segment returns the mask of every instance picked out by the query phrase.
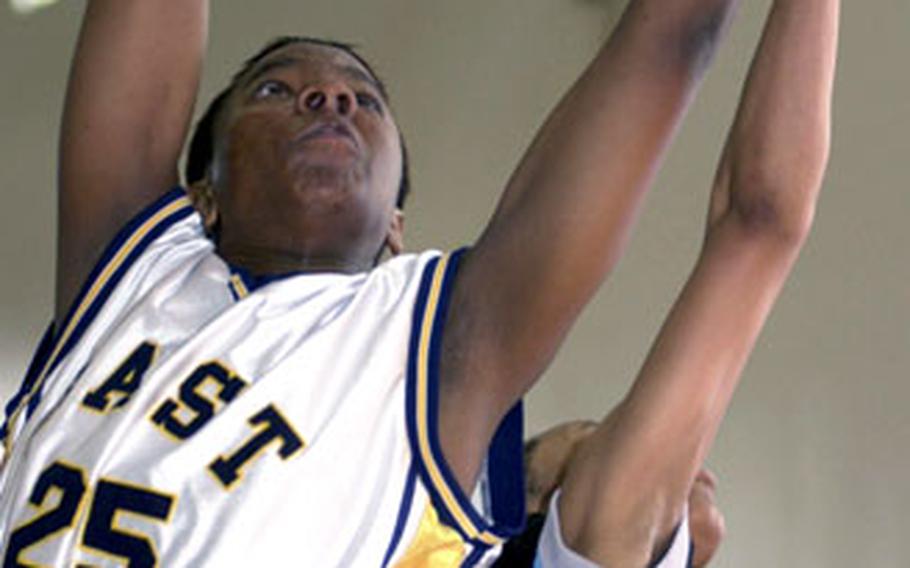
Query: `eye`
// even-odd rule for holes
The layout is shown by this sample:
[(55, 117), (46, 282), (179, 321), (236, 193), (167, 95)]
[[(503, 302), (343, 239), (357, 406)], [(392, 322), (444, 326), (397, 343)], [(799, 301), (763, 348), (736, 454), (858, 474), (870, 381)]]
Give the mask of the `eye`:
[(292, 89), (284, 82), (277, 80), (266, 80), (258, 85), (253, 93), (253, 97), (258, 100), (276, 97), (284, 97), (292, 95)]
[(381, 114), (383, 109), (382, 104), (376, 96), (366, 92), (361, 92), (356, 95), (357, 102), (359, 106), (377, 112)]

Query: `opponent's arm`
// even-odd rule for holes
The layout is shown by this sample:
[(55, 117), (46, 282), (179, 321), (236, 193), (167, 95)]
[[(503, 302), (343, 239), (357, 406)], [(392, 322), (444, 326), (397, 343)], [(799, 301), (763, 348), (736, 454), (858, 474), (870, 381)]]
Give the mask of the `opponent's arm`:
[(468, 486), (497, 421), (540, 375), (581, 309), (618, 259), (643, 195), (711, 57), (735, 0), (632, 0), (607, 43), (549, 117), (508, 184), (494, 217), (459, 270), (443, 339), (441, 409), (440, 419), (444, 451), (462, 485)]
[[(548, 514), (553, 493), (562, 485), (564, 476), (576, 450), (599, 426), (597, 422), (588, 420), (579, 420), (560, 424), (526, 441), (524, 447), (524, 461), (528, 521), (523, 533), (510, 539), (494, 566), (500, 567), (531, 566), (541, 536), (542, 520), (538, 516)], [(701, 568), (708, 565), (724, 537), (725, 528), (724, 517), (716, 502), (717, 477), (710, 471), (703, 468), (697, 475), (687, 500), (689, 528), (692, 550), (692, 567)], [(609, 415), (603, 422), (609, 422)]]
[(667, 539), (678, 521), (693, 480), (708, 451), (752, 346), (808, 233), (828, 154), (830, 104), (835, 64), (839, 0), (776, 0), (749, 76), (742, 102), (715, 181), (704, 248), (694, 271), (666, 321), (634, 385), (616, 413), (608, 430), (601, 427), (579, 450), (567, 474), (560, 503), (563, 533), (572, 548), (605, 565), (644, 565)]
[(69, 77), (60, 140), (58, 217), (59, 221), (55, 309), (58, 323), (102, 249), (120, 227), (143, 206), (178, 182), (178, 158), (188, 129), (197, 90), (205, 41), (208, 2), (204, 0), (179, 0), (160, 2), (145, 0), (89, 0)]
[[(600, 424), (588, 420), (567, 422), (556, 426), (526, 441), (524, 449), (524, 464), (526, 483), (527, 515), (547, 514), (553, 494), (563, 485), (566, 472), (582, 442), (599, 429), (609, 428), (614, 415), (612, 411)], [(692, 565), (696, 568), (707, 566), (719, 547), (725, 533), (724, 517), (717, 504), (715, 495), (718, 478), (709, 470), (704, 468), (698, 472), (687, 497), (689, 529), (693, 551)], [(499, 562), (508, 566), (508, 558), (500, 557)]]

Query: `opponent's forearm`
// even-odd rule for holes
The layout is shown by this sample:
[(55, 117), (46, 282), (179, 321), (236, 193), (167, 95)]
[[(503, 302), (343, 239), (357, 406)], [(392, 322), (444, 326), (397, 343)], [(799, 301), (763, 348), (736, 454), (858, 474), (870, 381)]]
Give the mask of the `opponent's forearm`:
[[(781, 248), (745, 230), (741, 224), (727, 217), (710, 236), (698, 263), (662, 328), (631, 391), (614, 413), (611, 428), (597, 431), (579, 452), (579, 458), (567, 475), (563, 502), (567, 510), (585, 511), (583, 515), (565, 519), (566, 534), (582, 550), (589, 551), (590, 557), (611, 566), (634, 558), (642, 564), (668, 540), (681, 515), (693, 481), (708, 452), (748, 356), (796, 256), (796, 248), (784, 253)], [(603, 540), (603, 534), (611, 534), (615, 540)]]
[(808, 230), (829, 152), (831, 101), (835, 67), (840, 0), (775, 0), (758, 51), (751, 68), (743, 96), (718, 180), (720, 186), (712, 207), (712, 223), (728, 209), (736, 211), (748, 221), (764, 225), (774, 222), (783, 231), (801, 236)]
[[(674, 410), (676, 420), (690, 420), (701, 427), (679, 428), (681, 441), (689, 432), (699, 451), (693, 473), (709, 448), (745, 361), (810, 227), (811, 216), (827, 160), (830, 123), (830, 107), (837, 39), (838, 0), (776, 0), (753, 64), (722, 167), (729, 167), (728, 191), (732, 194), (730, 206), (713, 221), (698, 265), (661, 332), (629, 399), (652, 400), (693, 397), (688, 411)], [(800, 236), (782, 246), (773, 239), (781, 233)]]
[(634, 546), (597, 542), (598, 530), (584, 530), (588, 526), (658, 545), (676, 521), (692, 481), (710, 447), (752, 347), (807, 234), (827, 155), (831, 87), (833, 79), (838, 4), (836, 0), (777, 0), (751, 72), (737, 121), (725, 152), (714, 194), (708, 235), (700, 260), (660, 333), (631, 392), (619, 408), (612, 432), (592, 441), (574, 473), (576, 491), (566, 491), (566, 509), (585, 510), (587, 517), (570, 519), (565, 529), (603, 554), (636, 550)]
[(675, 485), (676, 497), (682, 498), (707, 454), (753, 346), (799, 252), (799, 247), (782, 248), (768, 243), (762, 236), (753, 234), (736, 219), (730, 218), (718, 225), (707, 241), (696, 266), (659, 333), (636, 381), (623, 403), (629, 421), (637, 431), (641, 449), (629, 447), (644, 454), (649, 442), (654, 452), (666, 447), (674, 447), (676, 452), (651, 469), (664, 477), (662, 483)]

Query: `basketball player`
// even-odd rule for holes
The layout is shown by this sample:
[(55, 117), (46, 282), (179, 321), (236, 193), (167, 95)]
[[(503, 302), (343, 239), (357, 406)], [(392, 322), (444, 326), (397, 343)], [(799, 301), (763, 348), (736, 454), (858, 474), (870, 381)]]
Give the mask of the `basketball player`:
[[(208, 9), (206, 1), (89, 0), (70, 79), (61, 135), (58, 262), (55, 318), (8, 413), (0, 488), (0, 530), (5, 564), (237, 565), (293, 562), (309, 566), (444, 566), (487, 564), (523, 520), (520, 475), (520, 398), (547, 366), (576, 316), (615, 264), (647, 187), (710, 59), (733, 2), (729, 0), (632, 1), (610, 39), (548, 120), (511, 179), (493, 218), (469, 253), (404, 255), (375, 267), (382, 250), (401, 251), (402, 215), (396, 206), (404, 162), (400, 136), (380, 83), (360, 59), (338, 46), (294, 41), (259, 56), (234, 79), (212, 121), (212, 152), (202, 180), (213, 207), (199, 215), (177, 182), (177, 162), (187, 131), (199, 78)], [(603, 524), (570, 515), (563, 520), (570, 544)], [(563, 513), (575, 510), (580, 484), (565, 487)], [(717, 216), (753, 222), (753, 210), (727, 212), (719, 203)], [(655, 533), (679, 516), (666, 510)]]
[(536, 565), (545, 568), (587, 568), (597, 566), (684, 566), (689, 551), (682, 544), (687, 528), (686, 503), (725, 412), (751, 348), (809, 232), (829, 153), (831, 103), (838, 34), (840, 0), (774, 0), (712, 188), (704, 246), (694, 269), (668, 317), (627, 396), (572, 453), (560, 489), (549, 503), (549, 513), (541, 535)]

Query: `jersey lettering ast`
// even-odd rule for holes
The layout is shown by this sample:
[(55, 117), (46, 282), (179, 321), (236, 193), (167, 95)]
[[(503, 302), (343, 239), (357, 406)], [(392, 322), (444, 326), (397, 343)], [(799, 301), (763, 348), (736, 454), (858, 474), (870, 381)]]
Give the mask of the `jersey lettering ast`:
[(96, 267), (66, 319), (46, 334), (20, 390), (7, 406), (0, 485), (0, 533), (4, 565), (225, 566), (266, 562), (299, 566), (469, 566), (490, 564), (503, 540), (520, 529), (524, 518), (521, 458), (521, 407), (516, 407), (503, 422), (490, 449), (485, 473), (473, 496), (464, 495), (442, 459), (437, 432), (437, 369), (440, 334), (460, 253), (402, 255), (362, 275), (301, 274), (263, 281), (233, 268), (218, 257), (184, 191), (178, 187), (123, 228)]

